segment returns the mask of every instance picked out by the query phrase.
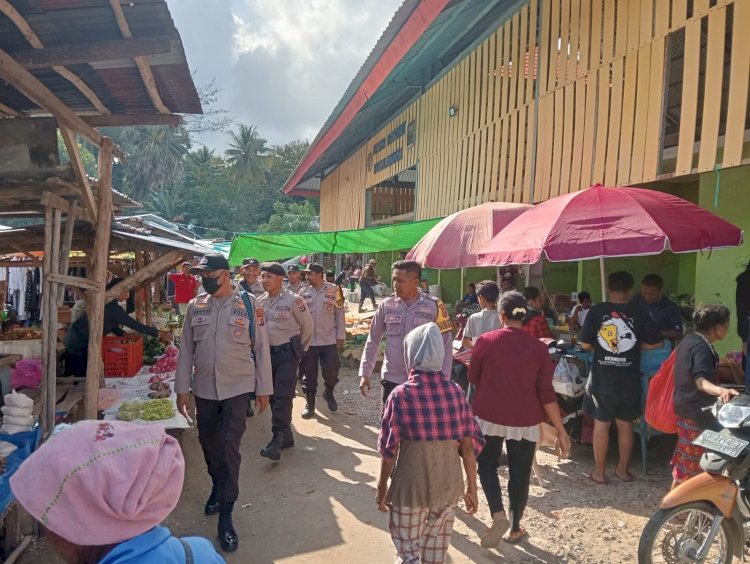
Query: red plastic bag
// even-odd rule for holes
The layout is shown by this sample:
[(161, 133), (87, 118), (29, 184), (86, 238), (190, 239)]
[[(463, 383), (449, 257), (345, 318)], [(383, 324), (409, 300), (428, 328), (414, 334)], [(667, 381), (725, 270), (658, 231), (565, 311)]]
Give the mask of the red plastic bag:
[(676, 417), (674, 409), (674, 380), (673, 373), (675, 361), (675, 351), (674, 350), (649, 382), (645, 413), (645, 418), (648, 424), (655, 429), (665, 433), (673, 434), (677, 433)]

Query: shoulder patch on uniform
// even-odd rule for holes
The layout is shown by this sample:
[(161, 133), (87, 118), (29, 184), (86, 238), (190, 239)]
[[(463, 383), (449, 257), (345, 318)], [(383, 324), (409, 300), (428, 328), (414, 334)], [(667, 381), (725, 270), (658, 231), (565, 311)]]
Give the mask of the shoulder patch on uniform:
[(343, 292), (341, 288), (337, 286), (336, 287), (336, 299), (335, 306), (338, 310), (344, 308), (345, 304)]
[(264, 308), (262, 307), (257, 307), (256, 310), (256, 316), (258, 323), (261, 327), (265, 325), (265, 315)]
[(437, 312), (435, 322), (439, 329), (442, 334), (452, 331), (452, 323), (446, 307), (442, 300), (433, 296), (429, 297), (437, 302)]
[(306, 311), (306, 305), (304, 299), (298, 296), (296, 296), (294, 301), (299, 311), (302, 312)]

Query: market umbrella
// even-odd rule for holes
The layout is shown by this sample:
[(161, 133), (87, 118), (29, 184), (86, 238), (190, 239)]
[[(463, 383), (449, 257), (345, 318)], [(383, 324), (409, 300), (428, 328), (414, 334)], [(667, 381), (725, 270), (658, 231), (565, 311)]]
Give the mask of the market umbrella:
[(452, 268), (464, 268), (477, 266), (477, 252), (482, 248), (501, 230), (513, 220), (532, 206), (525, 204), (503, 203), (490, 202), (463, 210), (445, 217), (425, 234), (406, 256), (407, 260), (416, 260), (426, 267), (441, 269)]
[(743, 238), (742, 230), (712, 213), (684, 199), (659, 191), (629, 187), (606, 187), (597, 185), (588, 189), (547, 200), (526, 212), (512, 222), (479, 251), (477, 265), (534, 264), (544, 257), (553, 262), (574, 261), (599, 258), (602, 272), (602, 289), (605, 296), (603, 258), (660, 254), (667, 249), (675, 253), (693, 252), (741, 245)]

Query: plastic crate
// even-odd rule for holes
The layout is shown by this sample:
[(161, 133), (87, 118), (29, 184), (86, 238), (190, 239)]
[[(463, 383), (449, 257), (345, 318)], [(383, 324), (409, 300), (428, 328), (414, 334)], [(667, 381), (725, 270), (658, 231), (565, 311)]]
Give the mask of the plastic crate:
[(143, 338), (138, 335), (125, 335), (121, 337), (117, 336), (107, 336), (103, 337), (102, 350), (105, 377), (131, 377), (138, 373), (143, 364)]

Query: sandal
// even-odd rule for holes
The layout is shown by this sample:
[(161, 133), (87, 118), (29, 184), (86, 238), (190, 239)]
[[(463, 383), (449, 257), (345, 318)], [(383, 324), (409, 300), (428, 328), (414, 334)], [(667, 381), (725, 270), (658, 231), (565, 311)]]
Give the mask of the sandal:
[(506, 542), (510, 544), (515, 544), (519, 543), (528, 538), (528, 534), (526, 530), (522, 527), (519, 531), (515, 532), (511, 532), (508, 536), (503, 539)]
[(609, 481), (605, 478), (604, 480), (600, 480), (596, 479), (593, 475), (595, 470), (591, 470), (588, 474), (586, 474), (587, 478), (591, 481), (598, 485), (608, 485)]
[(627, 483), (634, 482), (635, 480), (634, 474), (633, 476), (629, 471), (625, 477), (621, 476), (616, 470), (614, 473), (617, 478), (621, 481)]
[(488, 529), (481, 537), (480, 543), (483, 548), (494, 548), (498, 546), (503, 538), (503, 537), (510, 527), (510, 523), (507, 518), (505, 518), (494, 520), (492, 525)]

